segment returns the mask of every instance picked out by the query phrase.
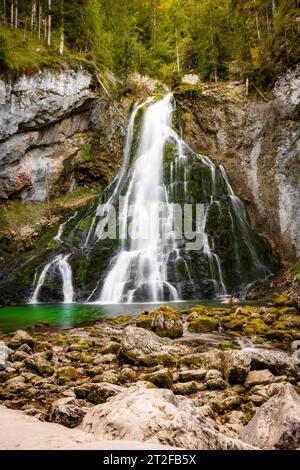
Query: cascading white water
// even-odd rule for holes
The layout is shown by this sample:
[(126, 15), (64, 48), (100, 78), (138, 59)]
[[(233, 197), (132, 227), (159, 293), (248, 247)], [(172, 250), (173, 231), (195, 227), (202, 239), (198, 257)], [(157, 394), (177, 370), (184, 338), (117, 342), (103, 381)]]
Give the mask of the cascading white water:
[(60, 225), (56, 236), (52, 237), (54, 238), (52, 239), (58, 243), (62, 243), (61, 237), (63, 234), (64, 229), (69, 222), (76, 218), (78, 211), (77, 211), (65, 222)]
[[(96, 219), (99, 215), (99, 209), (101, 206), (101, 212), (103, 213), (107, 210), (109, 206), (115, 202), (120, 186), (123, 181), (124, 175), (129, 163), (132, 143), (135, 119), (138, 112), (147, 103), (152, 101), (152, 98), (148, 98), (145, 102), (135, 106), (131, 114), (128, 126), (124, 150), (124, 155), (123, 162), (121, 168), (116, 177), (113, 183), (115, 183), (115, 186), (110, 196), (107, 201), (104, 205), (99, 205), (97, 209), (84, 244), (85, 247), (88, 246), (89, 241), (95, 225)], [(103, 225), (100, 221), (96, 226), (94, 234), (98, 240), (101, 239), (103, 232)]]
[(45, 265), (40, 275), (29, 303), (34, 304), (39, 303), (39, 294), (41, 289), (45, 282), (47, 276), (50, 271), (58, 268), (62, 279), (62, 284), (64, 300), (64, 303), (73, 303), (74, 292), (72, 280), (72, 271), (70, 266), (68, 262), (69, 254), (65, 255), (59, 254), (53, 258), (50, 262)]
[(227, 186), (229, 197), (231, 201), (232, 207), (235, 214), (239, 223), (243, 236), (245, 240), (251, 256), (254, 265), (264, 276), (268, 276), (271, 272), (269, 268), (264, 265), (260, 260), (256, 251), (250, 238), (249, 231), (249, 225), (247, 221), (247, 217), (246, 212), (244, 206), (239, 198), (235, 194), (226, 174), (224, 167), (220, 165), (221, 174)]
[[(113, 261), (113, 265), (105, 280), (100, 296), (99, 301), (113, 303), (124, 302), (132, 302), (140, 291), (149, 301), (163, 300), (167, 291), (168, 300), (179, 300), (179, 295), (175, 287), (168, 281), (167, 264), (170, 254), (176, 250), (175, 238), (173, 234), (172, 219), (172, 209), (168, 201), (167, 192), (163, 182), (163, 169), (164, 147), (170, 136), (178, 138), (171, 127), (173, 105), (171, 101), (172, 94), (168, 94), (165, 98), (149, 106), (146, 111), (141, 132), (141, 141), (131, 170), (129, 186), (125, 195), (123, 209), (119, 218), (121, 237), (125, 238), (125, 228), (130, 218), (131, 222), (131, 237), (128, 245), (123, 238), (121, 249)], [(159, 210), (158, 203), (165, 203), (163, 214), (153, 214), (153, 210)]]
[[(175, 107), (173, 96), (169, 94), (159, 101), (150, 98), (134, 107), (129, 123), (124, 150), (123, 164), (116, 178), (100, 197), (98, 206), (78, 220), (76, 213), (60, 226), (54, 239), (57, 243), (55, 256), (40, 270), (36, 271), (30, 303), (38, 303), (47, 292), (42, 290), (44, 283), (55, 297), (55, 291), (48, 281), (62, 279), (62, 288), (57, 291), (60, 298), (62, 289), (65, 304), (72, 302), (75, 296), (72, 279), (72, 267), (74, 271), (74, 281), (77, 299), (105, 303), (156, 302), (195, 298), (223, 297), (237, 288), (242, 293), (256, 277), (265, 278), (271, 271), (258, 254), (257, 241), (249, 224), (244, 206), (234, 193), (223, 167), (217, 166), (206, 156), (196, 154), (172, 128), (172, 114)], [(192, 255), (186, 248), (187, 236), (182, 234), (177, 240), (175, 204), (181, 207), (186, 204), (201, 204), (204, 209), (202, 221), (192, 217), (203, 243)], [(107, 273), (103, 281), (103, 267), (96, 271), (93, 266), (93, 260), (101, 261), (103, 241), (106, 237), (104, 213), (109, 213), (112, 206), (117, 209), (119, 249), (108, 265), (109, 255), (108, 250), (115, 254), (117, 246), (115, 242), (103, 245)], [(81, 284), (89, 283), (88, 289), (83, 291), (76, 270), (82, 259), (91, 272)], [(96, 285), (91, 283), (94, 273), (99, 274)], [(63, 237), (66, 226), (68, 235)], [(119, 196), (123, 198), (119, 207)], [(65, 252), (57, 254), (58, 250)]]

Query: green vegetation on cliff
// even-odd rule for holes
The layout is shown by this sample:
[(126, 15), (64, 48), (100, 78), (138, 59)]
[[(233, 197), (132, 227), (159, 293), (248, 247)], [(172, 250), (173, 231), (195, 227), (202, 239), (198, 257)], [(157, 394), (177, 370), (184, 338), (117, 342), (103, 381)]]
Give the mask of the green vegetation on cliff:
[(278, 74), (299, 62), (300, 50), (300, 0), (124, 0), (120, 3), (113, 0), (25, 0), (21, 1), (9, 0), (0, 4), (0, 73), (30, 71), (45, 66), (59, 66), (66, 62), (84, 63), (88, 66), (110, 69), (125, 82), (133, 71), (161, 78), (174, 87), (184, 73), (195, 72), (204, 80), (234, 79), (243, 80), (247, 77), (253, 89), (257, 87), (270, 88)]

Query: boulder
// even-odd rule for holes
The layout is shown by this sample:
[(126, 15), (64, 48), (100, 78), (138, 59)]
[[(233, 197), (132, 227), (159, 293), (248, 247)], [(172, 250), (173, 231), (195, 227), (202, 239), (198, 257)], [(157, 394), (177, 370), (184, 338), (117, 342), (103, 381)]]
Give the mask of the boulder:
[(9, 355), (9, 348), (3, 343), (5, 342), (0, 341), (0, 371), (4, 371), (6, 367), (6, 365)]
[(122, 384), (125, 383), (132, 383), (136, 382), (138, 377), (136, 371), (132, 369), (128, 368), (124, 368), (120, 373), (118, 377), (118, 382)]
[(223, 352), (222, 359), (222, 366), (225, 379), (227, 381), (232, 385), (237, 384), (243, 384), (250, 369), (251, 365), (251, 354), (250, 352), (235, 350), (231, 350)]
[(177, 362), (179, 353), (183, 353), (187, 350), (185, 347), (173, 344), (169, 338), (161, 338), (154, 333), (145, 329), (131, 326), (127, 326), (123, 333), (120, 354), (120, 358), (135, 364), (140, 364), (148, 366), (159, 364), (163, 364), (167, 365)]
[(171, 390), (163, 389), (147, 389), (143, 383), (124, 391), (111, 399), (106, 403), (89, 410), (81, 426), (83, 430), (94, 434), (97, 439), (121, 439), (169, 445), (187, 450), (214, 450), (237, 449), (251, 449), (251, 447), (239, 440), (226, 437), (217, 430), (215, 422), (207, 416), (207, 412), (196, 407), (192, 401), (184, 397), (174, 395)]
[(102, 348), (101, 353), (104, 355), (117, 355), (120, 349), (120, 345), (118, 342), (114, 341), (110, 341)]
[(16, 349), (25, 344), (32, 348), (34, 346), (35, 340), (27, 332), (22, 330), (18, 330), (10, 340), (8, 345), (13, 349)]
[(78, 377), (78, 374), (75, 368), (73, 367), (61, 367), (56, 373), (57, 381), (59, 384), (60, 385), (64, 385), (70, 382), (71, 381), (76, 381)]
[[(117, 384), (118, 382), (118, 373), (115, 371), (111, 370), (107, 370), (106, 372), (105, 370), (101, 376), (101, 380), (97, 380), (97, 376), (92, 379), (92, 382), (106, 382), (112, 384)], [(99, 379), (99, 376), (98, 377)]]
[(104, 383), (86, 383), (82, 385), (74, 387), (75, 396), (79, 399), (84, 399), (94, 404), (101, 404), (107, 401), (107, 399), (117, 394), (123, 392), (124, 388), (117, 385), (103, 382)]
[(246, 378), (245, 382), (245, 386), (246, 388), (250, 388), (257, 385), (263, 385), (272, 383), (275, 379), (274, 375), (267, 369), (265, 370), (254, 370), (249, 372)]
[(222, 370), (222, 354), (220, 350), (214, 349), (209, 350), (209, 351), (201, 353), (186, 354), (180, 361), (182, 365), (189, 366), (206, 369), (213, 369)]
[(205, 384), (208, 390), (224, 390), (227, 386), (226, 382), (223, 380), (221, 372), (215, 369), (211, 369), (207, 371), (205, 378)]
[(243, 401), (243, 397), (236, 392), (232, 389), (228, 389), (224, 390), (215, 390), (213, 391), (209, 390), (205, 390), (198, 393), (193, 398), (193, 400), (197, 406), (209, 405), (215, 413), (219, 414), (223, 414), (227, 412), (235, 409), (239, 409)]
[(181, 315), (176, 311), (172, 309), (166, 305), (161, 305), (160, 308), (150, 313), (144, 312), (138, 317), (136, 323), (137, 327), (145, 328), (153, 331), (161, 337), (177, 338), (183, 336), (183, 325), (181, 319)]
[(16, 351), (15, 351), (12, 357), (12, 362), (19, 362), (23, 361), (27, 358), (29, 357), (27, 353), (23, 351), (18, 350)]
[(218, 321), (216, 319), (206, 316), (200, 316), (198, 317), (192, 318), (190, 322), (189, 321), (188, 331), (192, 332), (201, 333), (206, 333), (211, 332), (215, 330), (217, 330), (218, 325)]
[(25, 384), (25, 381), (24, 377), (20, 376), (16, 376), (16, 377), (10, 379), (6, 381), (5, 386), (10, 392), (18, 394), (23, 393), (25, 389), (29, 387), (27, 386), (29, 385)]
[(30, 346), (27, 346), (29, 345), (25, 343), (21, 345), (17, 350), (17, 351), (21, 351), (26, 353), (28, 354), (32, 354), (32, 350)]
[(190, 369), (184, 369), (179, 372), (179, 376), (178, 378), (180, 382), (199, 381), (205, 380), (204, 379), (206, 374), (206, 370), (204, 369), (194, 369), (196, 370)]
[(200, 384), (195, 381), (190, 381), (188, 382), (179, 382), (174, 385), (173, 384), (172, 390), (175, 394), (186, 395), (190, 395), (195, 393), (205, 388), (205, 384)]
[(290, 384), (285, 384), (281, 389), (279, 393), (271, 398), (266, 402), (257, 410), (255, 415), (245, 428), (241, 432), (239, 436), (241, 440), (261, 449), (279, 449), (290, 450), (297, 449), (300, 444), (300, 397), (296, 392), (294, 387)]
[(65, 426), (70, 428), (74, 428), (78, 426), (82, 421), (86, 413), (87, 409), (83, 409), (80, 405), (80, 401), (77, 400), (71, 397), (66, 397), (53, 402), (50, 407), (49, 412), (49, 421), (57, 423)]
[(293, 376), (297, 377), (298, 373), (297, 366), (294, 364), (291, 356), (283, 351), (262, 349), (258, 349), (251, 352), (251, 369), (257, 370), (262, 369), (267, 369), (271, 371), (274, 375), (282, 375)]
[(145, 374), (140, 378), (143, 380), (148, 381), (152, 383), (156, 386), (160, 388), (171, 388), (171, 387), (173, 383), (173, 378), (171, 372), (166, 368), (165, 368), (149, 374)]
[(222, 375), (220, 371), (215, 369), (209, 369), (206, 373), (205, 375), (205, 379), (206, 381), (220, 379), (218, 378), (222, 378)]
[(31, 356), (28, 357), (25, 361), (26, 366), (32, 371), (39, 375), (43, 377), (47, 377), (53, 375), (54, 371), (54, 369), (49, 361), (48, 361), (44, 358), (43, 353), (36, 353)]
[(94, 358), (93, 363), (96, 365), (105, 364), (109, 364), (113, 362), (117, 362), (117, 356), (114, 354), (110, 353), (108, 354), (98, 355)]

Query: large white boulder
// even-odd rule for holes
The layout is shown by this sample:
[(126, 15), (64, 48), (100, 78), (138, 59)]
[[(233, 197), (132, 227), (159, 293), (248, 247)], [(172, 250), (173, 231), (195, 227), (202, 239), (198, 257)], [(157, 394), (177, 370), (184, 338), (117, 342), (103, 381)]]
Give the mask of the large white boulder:
[(292, 385), (286, 383), (281, 389), (279, 393), (275, 395), (266, 402), (257, 410), (255, 415), (245, 428), (241, 432), (239, 436), (241, 440), (261, 449), (275, 449), (290, 450), (297, 449), (300, 444), (300, 397), (297, 393)]
[(214, 421), (208, 417), (207, 407), (196, 407), (190, 399), (174, 395), (172, 391), (165, 389), (147, 389), (144, 383), (140, 383), (115, 396), (102, 405), (98, 405), (87, 413), (81, 426), (83, 430), (92, 433), (98, 439), (123, 439), (142, 442), (150, 442), (160, 444), (165, 444), (180, 448), (198, 450), (251, 449), (251, 447), (239, 440), (227, 437), (219, 431)]

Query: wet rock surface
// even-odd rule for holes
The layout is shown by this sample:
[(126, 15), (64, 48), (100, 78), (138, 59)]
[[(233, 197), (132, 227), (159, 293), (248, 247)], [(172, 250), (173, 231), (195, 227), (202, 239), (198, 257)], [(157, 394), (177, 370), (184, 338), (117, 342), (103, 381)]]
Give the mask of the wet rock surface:
[[(244, 87), (232, 84), (211, 86), (206, 84), (179, 89), (175, 94), (179, 106), (183, 109), (184, 135), (185, 141), (200, 153), (211, 156), (215, 162), (224, 165), (236, 193), (245, 203), (255, 230), (267, 239), (283, 259), (295, 262), (300, 253), (300, 225), (298, 196), (299, 192), (299, 151), (296, 143), (299, 136), (299, 119), (300, 97), (299, 92), (300, 66), (290, 70), (275, 85), (272, 96), (269, 100), (247, 100)], [(270, 174), (274, 176), (270, 186)]]

